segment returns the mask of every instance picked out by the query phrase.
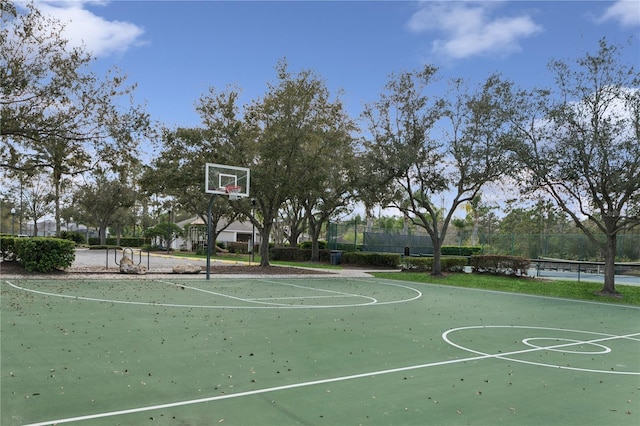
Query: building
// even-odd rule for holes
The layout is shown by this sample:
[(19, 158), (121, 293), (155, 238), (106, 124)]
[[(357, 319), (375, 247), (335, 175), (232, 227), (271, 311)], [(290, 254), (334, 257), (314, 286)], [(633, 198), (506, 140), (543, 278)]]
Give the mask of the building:
[[(203, 249), (206, 245), (207, 238), (205, 222), (199, 217), (195, 217), (176, 223), (178, 227), (185, 230), (185, 235), (176, 239), (172, 244), (172, 249), (177, 250), (195, 251), (199, 248)], [(247, 243), (251, 247), (250, 241), (255, 240), (258, 244), (260, 240), (259, 232), (255, 231), (252, 225), (249, 221), (242, 222), (236, 221), (228, 225), (224, 218), (217, 225), (218, 229), (225, 228), (217, 235), (217, 241), (226, 243), (235, 242)], [(255, 238), (251, 237), (255, 234)]]

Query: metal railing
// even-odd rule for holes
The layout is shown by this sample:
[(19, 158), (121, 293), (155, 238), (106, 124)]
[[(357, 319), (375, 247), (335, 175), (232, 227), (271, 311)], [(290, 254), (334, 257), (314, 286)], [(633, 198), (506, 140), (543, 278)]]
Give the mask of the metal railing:
[[(109, 255), (110, 251), (113, 251), (113, 256), (114, 262), (116, 266), (120, 266), (120, 261), (123, 257), (127, 256), (132, 260), (136, 266), (141, 265), (143, 257), (142, 255), (143, 251), (142, 249), (136, 249), (129, 247), (123, 248), (107, 248), (106, 253), (106, 258), (105, 269), (109, 269)], [(146, 250), (147, 258), (147, 270), (151, 269), (150, 268), (150, 252)], [(134, 255), (137, 251), (138, 257), (138, 263), (136, 264)], [(122, 253), (120, 257), (118, 257), (118, 250)], [(126, 255), (130, 253), (130, 257)]]

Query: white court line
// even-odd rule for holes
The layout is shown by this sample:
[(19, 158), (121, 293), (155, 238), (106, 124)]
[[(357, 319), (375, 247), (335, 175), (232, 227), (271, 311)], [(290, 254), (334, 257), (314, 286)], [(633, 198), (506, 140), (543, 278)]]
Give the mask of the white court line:
[[(179, 286), (193, 290), (229, 298), (248, 303), (253, 303), (275, 307), (281, 307), (285, 308), (296, 307), (288, 304), (276, 303), (269, 303), (265, 300), (274, 300), (287, 299), (285, 298), (241, 298), (225, 294), (176, 283), (168, 281), (157, 281), (170, 285)], [(307, 290), (311, 290), (332, 293), (335, 297), (348, 295), (348, 296), (364, 298), (370, 300), (370, 302), (357, 304), (345, 305), (339, 305), (342, 306), (364, 306), (378, 303), (376, 299), (371, 297), (359, 295), (353, 295), (324, 289), (320, 289), (291, 284), (287, 284), (275, 281), (263, 280), (267, 283), (299, 288)], [(301, 297), (303, 296), (294, 298), (296, 299), (307, 299), (316, 298), (319, 296), (311, 297)], [(308, 306), (303, 306), (297, 305), (300, 307), (310, 307)], [(326, 298), (330, 296), (322, 296)]]
[[(364, 298), (371, 300), (366, 303), (358, 303), (334, 305), (293, 305), (281, 303), (270, 303), (262, 301), (257, 298), (242, 298), (222, 293), (190, 286), (181, 283), (159, 280), (152, 280), (160, 283), (210, 294), (230, 299), (249, 304), (251, 306), (235, 305), (198, 305), (152, 302), (130, 301), (106, 299), (72, 295), (58, 293), (54, 293), (22, 287), (9, 281), (4, 281), (10, 286), (16, 289), (24, 291), (47, 296), (89, 301), (128, 305), (149, 306), (157, 306), (177, 308), (227, 309), (315, 309), (338, 308), (347, 308), (393, 304), (402, 303), (407, 303), (422, 297), (422, 292), (412, 287), (399, 284), (391, 283), (375, 282), (379, 285), (384, 285), (406, 289), (415, 293), (414, 297), (384, 302), (380, 302), (376, 299), (368, 296), (344, 293), (323, 289), (317, 289), (289, 284), (283, 284), (293, 286), (340, 294), (344, 296)], [(282, 283), (274, 282), (281, 285)]]
[[(563, 348), (582, 345), (593, 345), (608, 349), (608, 352), (597, 353), (589, 352), (589, 354), (600, 354), (610, 352), (610, 349), (598, 344), (598, 342), (616, 339), (627, 339), (636, 341), (640, 340), (634, 337), (640, 336), (640, 333), (631, 334), (623, 336), (619, 336), (602, 333), (558, 328), (526, 326), (466, 326), (448, 330), (442, 334), (443, 340), (449, 344), (459, 349), (480, 355), (489, 355), (484, 352), (463, 346), (454, 342), (449, 338), (449, 334), (460, 331), (479, 329), (515, 329), (556, 331), (574, 333), (588, 334), (605, 336), (605, 337), (588, 341), (572, 340), (565, 344), (560, 344), (549, 347), (541, 347), (530, 345), (533, 348), (540, 348), (546, 351), (556, 351)], [(640, 375), (640, 372), (636, 372), (609, 370), (603, 370), (591, 369), (566, 365), (549, 364), (545, 363), (514, 358), (509, 358), (510, 353), (495, 355), (496, 358), (529, 365), (576, 371), (608, 374), (627, 375)], [(572, 354), (580, 354), (580, 352), (572, 351)], [(548, 339), (553, 337), (539, 337), (544, 339)], [(523, 340), (523, 344), (528, 344)]]
[(342, 295), (324, 295), (320, 296), (299, 296), (277, 297), (273, 297), (249, 298), (245, 300), (252, 301), (275, 300), (296, 300), (305, 299), (303, 300), (310, 299), (319, 299), (342, 298), (346, 297)]
[[(351, 297), (367, 299), (369, 300), (369, 302), (360, 304), (358, 305), (366, 305), (375, 304), (378, 302), (375, 298), (358, 294), (354, 294), (343, 292), (333, 290), (310, 287), (299, 285), (270, 280), (260, 280), (267, 283), (272, 284), (284, 286), (297, 288), (307, 290), (330, 293), (334, 295), (330, 297)], [(247, 299), (250, 300), (261, 300), (256, 298), (257, 299)], [(282, 298), (274, 298), (276, 301)], [(309, 298), (315, 298), (314, 296)]]
[[(534, 347), (516, 351), (494, 354), (486, 354), (465, 358), (435, 362), (417, 365), (337, 377), (260, 389), (232, 394), (226, 394), (203, 398), (129, 409), (95, 414), (28, 424), (22, 426), (44, 426), (88, 420), (149, 411), (216, 401), (226, 399), (236, 398), (299, 388), (363, 378), (432, 367), (494, 358), (499, 359), (515, 355), (545, 350), (550, 350), (582, 344), (588, 344), (612, 340), (633, 338), (640, 335), (640, 332), (621, 336), (609, 336), (579, 343), (573, 342), (543, 347)], [(639, 372), (626, 374), (640, 374)]]

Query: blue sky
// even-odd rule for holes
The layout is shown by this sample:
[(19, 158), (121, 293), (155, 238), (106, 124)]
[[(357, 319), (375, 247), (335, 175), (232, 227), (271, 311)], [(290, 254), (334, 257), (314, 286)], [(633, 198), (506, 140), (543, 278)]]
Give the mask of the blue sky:
[(168, 126), (196, 126), (200, 123), (193, 104), (212, 87), (221, 90), (230, 84), (242, 89), (244, 103), (262, 96), (267, 91), (267, 83), (276, 79), (274, 68), (279, 59), (286, 58), (291, 70), (312, 69), (322, 77), (332, 92), (343, 91), (341, 97), (354, 118), (362, 111), (362, 104), (376, 100), (391, 72), (416, 69), (427, 62), (439, 67), (443, 79), (461, 77), (478, 83), (496, 71), (526, 87), (550, 85), (553, 81), (545, 68), (551, 59), (571, 60), (597, 48), (597, 41), (603, 37), (625, 46), (626, 60), (640, 65), (640, 1), (446, 1), (442, 2), (368, 1), (280, 1), (36, 1), (41, 9), (66, 23), (66, 36), (72, 44), (83, 43), (97, 58), (93, 66), (98, 74), (115, 65), (127, 74), (130, 82), (137, 82), (136, 101), (145, 103), (153, 119)]

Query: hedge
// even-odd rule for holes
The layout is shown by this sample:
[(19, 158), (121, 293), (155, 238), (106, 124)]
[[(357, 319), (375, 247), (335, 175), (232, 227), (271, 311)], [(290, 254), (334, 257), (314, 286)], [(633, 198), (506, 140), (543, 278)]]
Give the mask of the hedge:
[[(270, 259), (274, 261), (283, 261), (306, 262), (311, 261), (312, 250), (294, 247), (274, 247), (270, 249)], [(319, 261), (324, 262), (328, 262), (330, 259), (330, 250), (319, 250)]]
[(82, 244), (86, 241), (86, 237), (85, 234), (83, 234), (77, 231), (61, 231), (60, 236), (63, 239), (74, 241), (77, 245)]
[(441, 246), (441, 256), (468, 256), (477, 255), (482, 252), (482, 246)]
[(369, 266), (382, 267), (397, 268), (401, 263), (401, 254), (387, 253), (361, 252), (343, 252), (341, 255), (341, 264), (345, 264), (363, 266)]
[(475, 273), (480, 273), (499, 274), (521, 276), (526, 276), (530, 265), (530, 260), (522, 257), (499, 255), (478, 255), (471, 257), (471, 261), (472, 271)]
[(58, 238), (38, 237), (32, 238), (19, 238), (14, 240), (15, 248), (15, 254), (18, 260), (28, 272), (49, 272), (70, 267), (75, 259), (75, 243), (72, 241)]
[(332, 243), (331, 245), (331, 249), (333, 249), (345, 252), (359, 252), (363, 251), (363, 246), (362, 244), (358, 244), (354, 246), (354, 243)]
[[(432, 270), (433, 262), (433, 257), (405, 257), (402, 262), (402, 270), (409, 272), (429, 272)], [(448, 256), (446, 257), (441, 257), (441, 267), (442, 271), (455, 272), (464, 272), (464, 267), (468, 265), (468, 258), (463, 256)]]
[[(311, 249), (312, 247), (312, 241), (304, 241), (299, 244), (299, 248), (306, 249)], [(327, 242), (319, 239), (318, 244), (318, 249), (323, 250), (327, 248)]]
[(247, 242), (226, 242), (223, 244), (223, 248), (227, 249), (230, 253), (238, 253), (245, 254), (249, 253), (249, 243)]
[(15, 249), (15, 242), (16, 238), (12, 236), (0, 236), (0, 254), (3, 260), (11, 261), (16, 260)]

